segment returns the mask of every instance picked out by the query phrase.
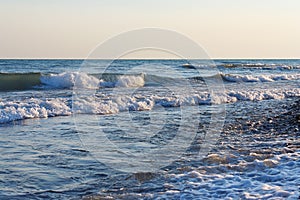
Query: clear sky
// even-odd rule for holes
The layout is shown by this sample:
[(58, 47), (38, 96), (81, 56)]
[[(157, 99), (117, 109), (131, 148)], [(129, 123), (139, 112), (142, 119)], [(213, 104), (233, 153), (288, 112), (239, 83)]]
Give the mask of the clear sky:
[[(100, 43), (113, 36), (122, 32), (145, 27), (153, 27), (170, 29), (186, 35), (204, 47), (210, 56), (214, 58), (300, 58), (300, 0), (47, 0), (0, 0), (0, 58), (85, 58)], [(142, 53), (137, 57), (148, 57), (147, 53)]]

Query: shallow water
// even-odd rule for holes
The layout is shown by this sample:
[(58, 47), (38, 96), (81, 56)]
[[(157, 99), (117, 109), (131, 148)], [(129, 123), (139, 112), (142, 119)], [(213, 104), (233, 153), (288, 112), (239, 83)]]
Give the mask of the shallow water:
[[(299, 158), (300, 154), (299, 128), (293, 121), (284, 125), (276, 121), (287, 114), (288, 106), (300, 97), (300, 60), (219, 60), (215, 62), (217, 67), (211, 72), (207, 66), (201, 65), (187, 67), (186, 61), (166, 60), (133, 60), (117, 61), (107, 70), (108, 74), (98, 77), (106, 61), (94, 61), (89, 73), (78, 72), (82, 60), (1, 60), (1, 78), (13, 73), (31, 74), (38, 73), (39, 84), (25, 88), (12, 89), (2, 85), (5, 90), (0, 91), (0, 150), (1, 154), (0, 167), (0, 199), (78, 199), (92, 195), (108, 196), (126, 199), (205, 199), (209, 198), (232, 199), (264, 199), (268, 198), (295, 199), (299, 198), (300, 168)], [(211, 80), (222, 81), (221, 87), (208, 86)], [(150, 70), (138, 66), (156, 66), (163, 71)], [(170, 70), (171, 66), (175, 71)]]

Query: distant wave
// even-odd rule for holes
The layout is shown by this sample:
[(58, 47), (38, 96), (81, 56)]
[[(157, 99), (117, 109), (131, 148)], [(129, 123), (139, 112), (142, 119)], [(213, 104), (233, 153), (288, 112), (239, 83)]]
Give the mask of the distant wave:
[(284, 65), (275, 64), (257, 63), (230, 63), (226, 64), (221, 64), (220, 67), (229, 68), (246, 68), (246, 69), (250, 68), (254, 69), (269, 70), (277, 69), (282, 70), (300, 69), (300, 65), (288, 65), (282, 64)]
[[(300, 69), (300, 65), (296, 65), (280, 64), (261, 63), (259, 63), (259, 62), (257, 63), (228, 63), (220, 64), (216, 65), (219, 67), (228, 68), (242, 68), (247, 69), (252, 68), (250, 69), (269, 70), (285, 70)], [(196, 65), (188, 63), (186, 63), (181, 65), (181, 67), (188, 69), (197, 69), (213, 67), (211, 65), (205, 64)]]
[(287, 74), (269, 75), (246, 75), (228, 74), (221, 74), (222, 77), (224, 81), (233, 82), (271, 82), (285, 80), (293, 80), (300, 79), (300, 74)]
[(185, 64), (180, 65), (185, 68), (192, 69), (196, 69), (196, 66), (193, 65), (189, 63), (185, 63)]
[(189, 78), (189, 79), (198, 80), (204, 81), (210, 79), (221, 77), (224, 82), (229, 82), (227, 83), (233, 82), (231, 83), (242, 82), (267, 82), (282, 81), (295, 80), (300, 79), (300, 74), (274, 74), (272, 75), (268, 74), (262, 75), (257, 75), (229, 74), (220, 73), (215, 75), (207, 77), (198, 76)]

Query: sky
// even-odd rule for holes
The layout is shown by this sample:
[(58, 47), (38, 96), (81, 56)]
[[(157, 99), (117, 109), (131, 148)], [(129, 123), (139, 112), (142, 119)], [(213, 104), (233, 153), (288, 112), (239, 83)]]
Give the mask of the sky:
[[(175, 31), (188, 37), (203, 47), (210, 57), (215, 58), (300, 58), (300, 0), (294, 0), (159, 0), (35, 0), (0, 0), (0, 58), (86, 58), (101, 43), (121, 33), (139, 28), (152, 27), (171, 30)], [(142, 51), (127, 56), (131, 58), (167, 57), (171, 55), (146, 51)]]

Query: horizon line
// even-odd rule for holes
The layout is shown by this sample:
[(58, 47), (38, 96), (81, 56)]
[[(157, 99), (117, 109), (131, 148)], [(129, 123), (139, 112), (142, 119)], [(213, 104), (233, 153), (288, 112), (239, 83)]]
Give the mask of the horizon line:
[(26, 57), (22, 58), (10, 57), (12, 58), (0, 58), (0, 60), (114, 60), (112, 59), (121, 60), (186, 60), (205, 60), (209, 59), (216, 60), (262, 60), (260, 59), (267, 60), (296, 60), (300, 59), (300, 57), (298, 58), (294, 57), (288, 58), (280, 57), (282, 58), (276, 57), (271, 58), (273, 57), (266, 58), (262, 57), (252, 58), (254, 57), (236, 58), (227, 58), (229, 57), (224, 58), (220, 57), (212, 58), (116, 58), (72, 58), (68, 57), (64, 58), (41, 58), (43, 57), (30, 58)]

